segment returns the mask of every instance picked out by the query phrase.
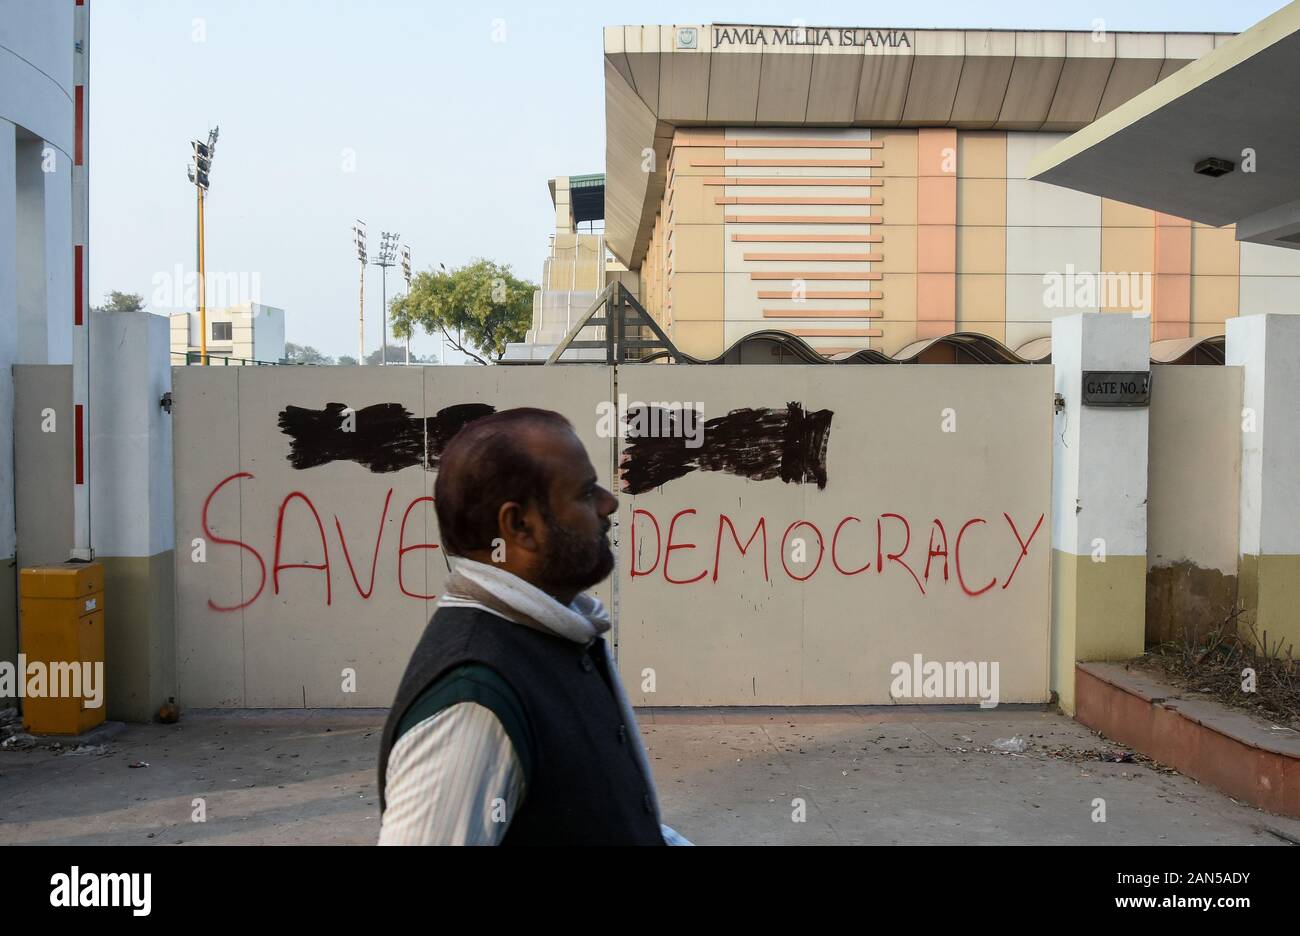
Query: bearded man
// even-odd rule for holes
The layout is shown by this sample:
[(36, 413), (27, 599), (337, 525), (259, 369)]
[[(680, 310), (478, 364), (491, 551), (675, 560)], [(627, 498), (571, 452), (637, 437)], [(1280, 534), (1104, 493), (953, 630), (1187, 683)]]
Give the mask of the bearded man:
[(451, 559), (451, 573), (434, 614), (408, 665), (385, 727), (380, 749), (379, 784), (382, 819), (380, 844), (690, 844), (660, 822), (654, 782), (632, 711), (603, 635), (611, 626), (601, 602), (583, 591), (607, 578), (615, 565), (608, 534), (618, 500), (601, 485), (585, 449), (563, 415), (540, 409), (518, 408), (478, 419), (457, 432), (442, 453), (434, 494), (442, 544)]

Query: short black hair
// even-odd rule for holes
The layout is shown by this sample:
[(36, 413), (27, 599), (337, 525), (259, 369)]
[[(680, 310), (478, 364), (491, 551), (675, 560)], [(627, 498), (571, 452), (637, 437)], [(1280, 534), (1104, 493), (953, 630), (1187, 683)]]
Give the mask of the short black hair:
[(556, 412), (537, 408), (523, 407), (506, 410), (471, 421), (451, 438), (441, 456), (433, 494), (443, 547), (452, 555), (466, 555), (469, 551), (491, 549), (493, 540), (499, 536), (498, 513), (501, 505), (511, 501), (522, 504), (537, 503), (545, 515), (550, 515), (550, 473), (533, 457), (526, 442), (529, 431), (540, 429), (574, 429), (568, 419)]

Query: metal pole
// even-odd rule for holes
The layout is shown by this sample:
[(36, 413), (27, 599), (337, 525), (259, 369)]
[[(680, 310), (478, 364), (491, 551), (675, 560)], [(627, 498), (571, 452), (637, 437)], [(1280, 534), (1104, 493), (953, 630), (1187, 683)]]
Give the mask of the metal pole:
[(359, 308), (359, 352), (358, 365), (365, 365), (364, 316), (364, 273), (366, 265), (365, 260), (361, 260), (360, 267)]
[(198, 189), (199, 248), (198, 294), (201, 330), (201, 366), (208, 366), (208, 356), (206, 348), (207, 338), (205, 279), (204, 208), (204, 188), (199, 184)]
[(381, 339), (381, 366), (386, 364), (387, 333), (386, 318), (387, 309), (386, 298), (386, 281), (387, 265), (381, 265), (381, 296), (382, 308), (381, 317), (383, 333)]

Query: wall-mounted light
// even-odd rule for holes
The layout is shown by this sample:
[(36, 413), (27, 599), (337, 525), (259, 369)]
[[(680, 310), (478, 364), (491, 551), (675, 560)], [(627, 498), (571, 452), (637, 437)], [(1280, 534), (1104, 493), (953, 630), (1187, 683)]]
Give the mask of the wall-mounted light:
[(1196, 173), (1216, 178), (1232, 172), (1235, 166), (1233, 162), (1215, 157), (1208, 157), (1197, 162), (1193, 168)]

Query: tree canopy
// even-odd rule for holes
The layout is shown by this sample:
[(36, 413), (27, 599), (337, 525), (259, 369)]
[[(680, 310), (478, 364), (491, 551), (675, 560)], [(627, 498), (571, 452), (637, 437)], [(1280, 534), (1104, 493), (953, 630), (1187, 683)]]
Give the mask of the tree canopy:
[(328, 365), (334, 363), (332, 358), (311, 346), (297, 344), (286, 341), (284, 359), (287, 363), (298, 364)]
[(417, 325), (429, 334), (440, 334), (454, 347), (481, 363), (502, 358), (508, 343), (523, 340), (531, 323), (533, 295), (538, 286), (514, 276), (509, 266), (478, 258), (467, 265), (448, 271), (444, 269), (420, 272), (413, 278), (410, 291), (390, 302), (390, 320), (393, 334), (400, 339), (410, 337)]
[(131, 312), (143, 309), (143, 299), (141, 295), (120, 292), (115, 290), (109, 292), (105, 302), (100, 308), (101, 311), (114, 312)]

